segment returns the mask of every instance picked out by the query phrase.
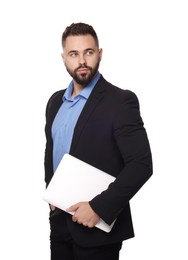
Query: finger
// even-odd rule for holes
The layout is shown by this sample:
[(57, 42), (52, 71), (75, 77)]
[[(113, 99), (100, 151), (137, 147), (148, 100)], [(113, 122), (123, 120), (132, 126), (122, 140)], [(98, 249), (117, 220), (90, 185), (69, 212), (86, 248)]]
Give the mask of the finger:
[(77, 218), (74, 214), (72, 217), (72, 221), (75, 222), (77, 222)]
[(88, 228), (92, 228), (96, 225), (93, 223), (88, 223), (87, 226)]
[(78, 209), (79, 205), (80, 204), (77, 204), (73, 205), (66, 209), (67, 212), (76, 211)]
[(50, 208), (53, 212), (54, 211), (56, 207), (50, 204)]

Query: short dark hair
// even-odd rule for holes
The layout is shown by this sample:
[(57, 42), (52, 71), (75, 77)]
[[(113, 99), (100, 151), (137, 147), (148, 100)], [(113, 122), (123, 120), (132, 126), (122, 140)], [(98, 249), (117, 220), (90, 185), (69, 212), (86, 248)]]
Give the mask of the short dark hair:
[(97, 47), (99, 47), (99, 42), (98, 37), (95, 31), (91, 25), (83, 23), (79, 22), (81, 23), (72, 23), (69, 27), (68, 25), (62, 35), (62, 45), (64, 48), (66, 40), (68, 36), (72, 36), (87, 35), (91, 35), (94, 39), (96, 43)]

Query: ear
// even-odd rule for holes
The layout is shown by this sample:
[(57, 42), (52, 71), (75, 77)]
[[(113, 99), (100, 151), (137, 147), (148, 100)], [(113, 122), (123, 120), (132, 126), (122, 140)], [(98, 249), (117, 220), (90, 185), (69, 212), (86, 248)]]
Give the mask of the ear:
[(101, 48), (99, 50), (99, 54), (100, 60), (101, 62), (103, 51), (103, 49)]
[(64, 53), (61, 53), (61, 57), (62, 57), (64, 63), (65, 58), (64, 55)]

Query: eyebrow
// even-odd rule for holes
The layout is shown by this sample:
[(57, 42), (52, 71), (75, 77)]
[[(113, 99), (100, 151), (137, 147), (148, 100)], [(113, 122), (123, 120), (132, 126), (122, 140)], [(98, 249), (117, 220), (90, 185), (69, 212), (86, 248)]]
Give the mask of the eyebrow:
[[(79, 53), (79, 51), (77, 50), (71, 50), (67, 53), (69, 54), (74, 53)], [(92, 50), (90, 51), (96, 51), (92, 48), (88, 48), (82, 51), (85, 52)]]

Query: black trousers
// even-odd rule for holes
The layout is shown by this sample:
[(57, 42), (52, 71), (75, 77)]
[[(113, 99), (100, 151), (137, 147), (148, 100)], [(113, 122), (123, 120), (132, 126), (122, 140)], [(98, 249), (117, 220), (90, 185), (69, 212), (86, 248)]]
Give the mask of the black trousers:
[(75, 243), (71, 240), (62, 242), (55, 241), (51, 241), (51, 260), (118, 260), (119, 258), (119, 252), (121, 248), (121, 243), (117, 243), (117, 244), (94, 247), (89, 248), (87, 247), (81, 247)]
[(107, 245), (95, 247), (82, 247), (75, 243), (70, 234), (66, 224), (66, 220), (62, 211), (56, 209), (54, 212), (50, 212), (50, 221), (51, 233), (50, 237), (51, 243), (51, 260), (119, 260), (119, 252), (123, 243), (121, 242), (114, 244)]

